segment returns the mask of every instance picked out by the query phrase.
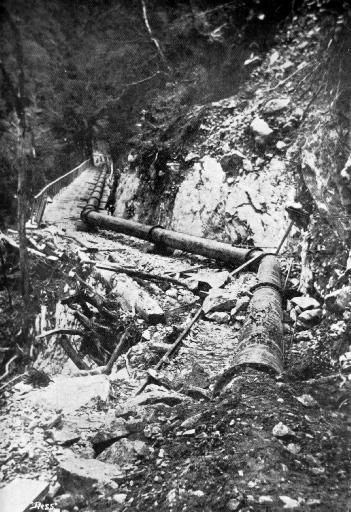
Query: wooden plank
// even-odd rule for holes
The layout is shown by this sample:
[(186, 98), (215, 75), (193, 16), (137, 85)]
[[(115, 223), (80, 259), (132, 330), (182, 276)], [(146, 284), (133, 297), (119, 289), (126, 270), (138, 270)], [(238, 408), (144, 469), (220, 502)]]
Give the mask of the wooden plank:
[(49, 489), (49, 483), (43, 481), (19, 478), (17, 478), (0, 490), (0, 506), (1, 512), (25, 512), (31, 509), (35, 502), (40, 502), (46, 495)]

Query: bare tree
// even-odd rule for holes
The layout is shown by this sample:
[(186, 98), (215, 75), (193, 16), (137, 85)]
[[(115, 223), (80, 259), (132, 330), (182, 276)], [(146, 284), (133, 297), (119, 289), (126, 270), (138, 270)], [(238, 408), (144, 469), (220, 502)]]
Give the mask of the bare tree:
[(14, 54), (16, 61), (17, 68), (16, 72), (17, 76), (14, 79), (6, 69), (4, 63), (0, 61), (0, 68), (2, 72), (3, 78), (11, 97), (11, 105), (13, 109), (13, 116), (17, 140), (17, 155), (18, 183), (17, 187), (18, 207), (17, 211), (18, 217), (18, 225), (20, 254), (21, 290), (25, 306), (29, 304), (29, 290), (30, 286), (29, 279), (26, 234), (26, 222), (29, 205), (27, 189), (27, 158), (31, 151), (31, 133), (26, 118), (25, 80), (23, 46), (22, 38), (20, 30), (9, 12), (5, 6), (1, 5), (0, 12), (2, 18), (9, 26), (13, 35), (14, 41)]

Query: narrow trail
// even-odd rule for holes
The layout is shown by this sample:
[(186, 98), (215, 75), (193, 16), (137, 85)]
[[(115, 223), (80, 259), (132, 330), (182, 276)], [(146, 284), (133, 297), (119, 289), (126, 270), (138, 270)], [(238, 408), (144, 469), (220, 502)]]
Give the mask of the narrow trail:
[[(52, 198), (52, 202), (47, 204), (44, 214), (43, 219), (44, 224), (51, 225), (55, 225), (60, 228), (68, 229), (72, 229), (80, 218), (80, 214), (98, 178), (100, 171), (97, 167), (91, 166), (86, 170), (68, 186), (61, 190), (59, 194)], [(101, 213), (105, 211), (104, 209), (108, 187), (106, 185), (103, 200), (100, 205)]]

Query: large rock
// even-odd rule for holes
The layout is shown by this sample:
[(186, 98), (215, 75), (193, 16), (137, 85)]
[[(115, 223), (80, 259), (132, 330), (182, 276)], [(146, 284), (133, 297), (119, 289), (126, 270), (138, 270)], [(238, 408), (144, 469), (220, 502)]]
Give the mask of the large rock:
[(351, 286), (346, 286), (342, 288), (337, 290), (336, 290), (325, 297), (325, 304), (327, 309), (332, 312), (339, 313), (343, 313), (346, 308), (350, 307), (351, 303)]
[(290, 99), (288, 98), (277, 98), (271, 100), (267, 102), (263, 109), (264, 113), (268, 114), (272, 114), (280, 112), (286, 109), (290, 103)]
[(234, 296), (233, 293), (220, 289), (211, 289), (208, 295), (205, 299), (203, 303), (203, 310), (205, 314), (211, 313), (217, 311), (228, 311), (232, 310), (235, 306), (237, 301), (237, 296)]
[(110, 464), (94, 459), (85, 459), (77, 457), (72, 453), (66, 453), (62, 460), (59, 461), (58, 472), (58, 480), (64, 490), (73, 493), (88, 493), (93, 491), (93, 484), (106, 485), (123, 480), (125, 474), (120, 467), (114, 464)]
[(308, 296), (304, 296), (302, 297), (295, 297), (291, 299), (291, 303), (299, 307), (302, 311), (319, 308), (320, 306), (319, 302), (313, 298)]
[(41, 406), (45, 406), (50, 409), (61, 410), (65, 413), (70, 413), (89, 403), (92, 399), (99, 398), (106, 403), (109, 396), (110, 390), (110, 383), (107, 375), (91, 375), (93, 376), (73, 377), (58, 377), (44, 389), (35, 390), (27, 395), (29, 400)]
[(107, 424), (103, 426), (95, 436), (91, 440), (94, 445), (102, 443), (109, 441), (116, 440), (120, 439), (129, 435), (130, 431), (127, 428), (125, 420), (121, 418), (116, 418), (111, 421)]
[(49, 483), (44, 481), (19, 478), (17, 478), (0, 490), (0, 506), (1, 512), (23, 512), (29, 510), (35, 502), (39, 502), (47, 495), (49, 488)]
[(251, 123), (250, 127), (254, 134), (260, 137), (267, 138), (271, 136), (273, 132), (273, 131), (269, 126), (266, 121), (262, 119), (257, 117)]
[(130, 464), (134, 462), (139, 457), (145, 457), (151, 453), (150, 449), (144, 441), (136, 440), (132, 440), (122, 439), (114, 443), (100, 454), (97, 458), (100, 462), (101, 461), (122, 466)]
[(234, 150), (230, 152), (225, 154), (221, 159), (221, 164), (222, 168), (226, 173), (235, 174), (242, 168), (244, 159), (245, 159), (245, 155), (240, 152), (241, 151)]
[(322, 309), (319, 308), (315, 309), (307, 310), (301, 313), (298, 317), (298, 326), (306, 327), (315, 325), (321, 320), (322, 316)]

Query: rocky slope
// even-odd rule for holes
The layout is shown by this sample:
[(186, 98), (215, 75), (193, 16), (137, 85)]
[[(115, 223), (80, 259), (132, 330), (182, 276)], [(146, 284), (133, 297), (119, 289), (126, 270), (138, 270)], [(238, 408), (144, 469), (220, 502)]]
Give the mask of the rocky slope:
[[(149, 244), (101, 230), (97, 232), (75, 232), (74, 226), (52, 227), (33, 233), (34, 241), (49, 251), (60, 249), (52, 274), (45, 268), (35, 334), (61, 327), (84, 328), (84, 334), (67, 338), (85, 365), (79, 370), (66, 353), (60, 335), (35, 339), (31, 349), (31, 360), (52, 379), (37, 389), (33, 377), (4, 388), (2, 418), (6, 434), (1, 444), (1, 472), (5, 484), (19, 474), (44, 481), (45, 497), (40, 502), (58, 510), (107, 511), (181, 510), (230, 511), (341, 511), (348, 510), (350, 347), (349, 216), (347, 148), (348, 126), (340, 114), (345, 97), (340, 92), (347, 77), (347, 65), (338, 59), (347, 45), (347, 37), (340, 45), (340, 33), (349, 22), (347, 15), (340, 17), (331, 10), (306, 10), (276, 31), (274, 42), (262, 51), (253, 45), (244, 65), (247, 78), (235, 94), (198, 105), (184, 107), (184, 85), (175, 82), (142, 112), (139, 127), (119, 178), (115, 214), (245, 246), (276, 249), (290, 221), (285, 206), (295, 201), (292, 212), (295, 223), (282, 253), (281, 264), (285, 278), (284, 323), (285, 373), (277, 377), (250, 368), (238, 374), (231, 372), (239, 332), (246, 317), (255, 275), (248, 271), (231, 280), (229, 270), (212, 261), (178, 252), (171, 257), (152, 252)], [(136, 304), (118, 300), (118, 282), (136, 284), (164, 311), (163, 321), (155, 324), (137, 311)], [(145, 273), (178, 278), (178, 282), (151, 281), (139, 278), (129, 281), (119, 274), (108, 282), (96, 267), (110, 262)], [(157, 372), (154, 367), (199, 309), (200, 303), (215, 303), (201, 316), (174, 356)], [(132, 326), (131, 333), (109, 375), (101, 372), (118, 340)], [(108, 309), (97, 307), (95, 291)], [(135, 394), (147, 377), (148, 384), (141, 394)], [(203, 285), (195, 290), (188, 285), (194, 281)]]

